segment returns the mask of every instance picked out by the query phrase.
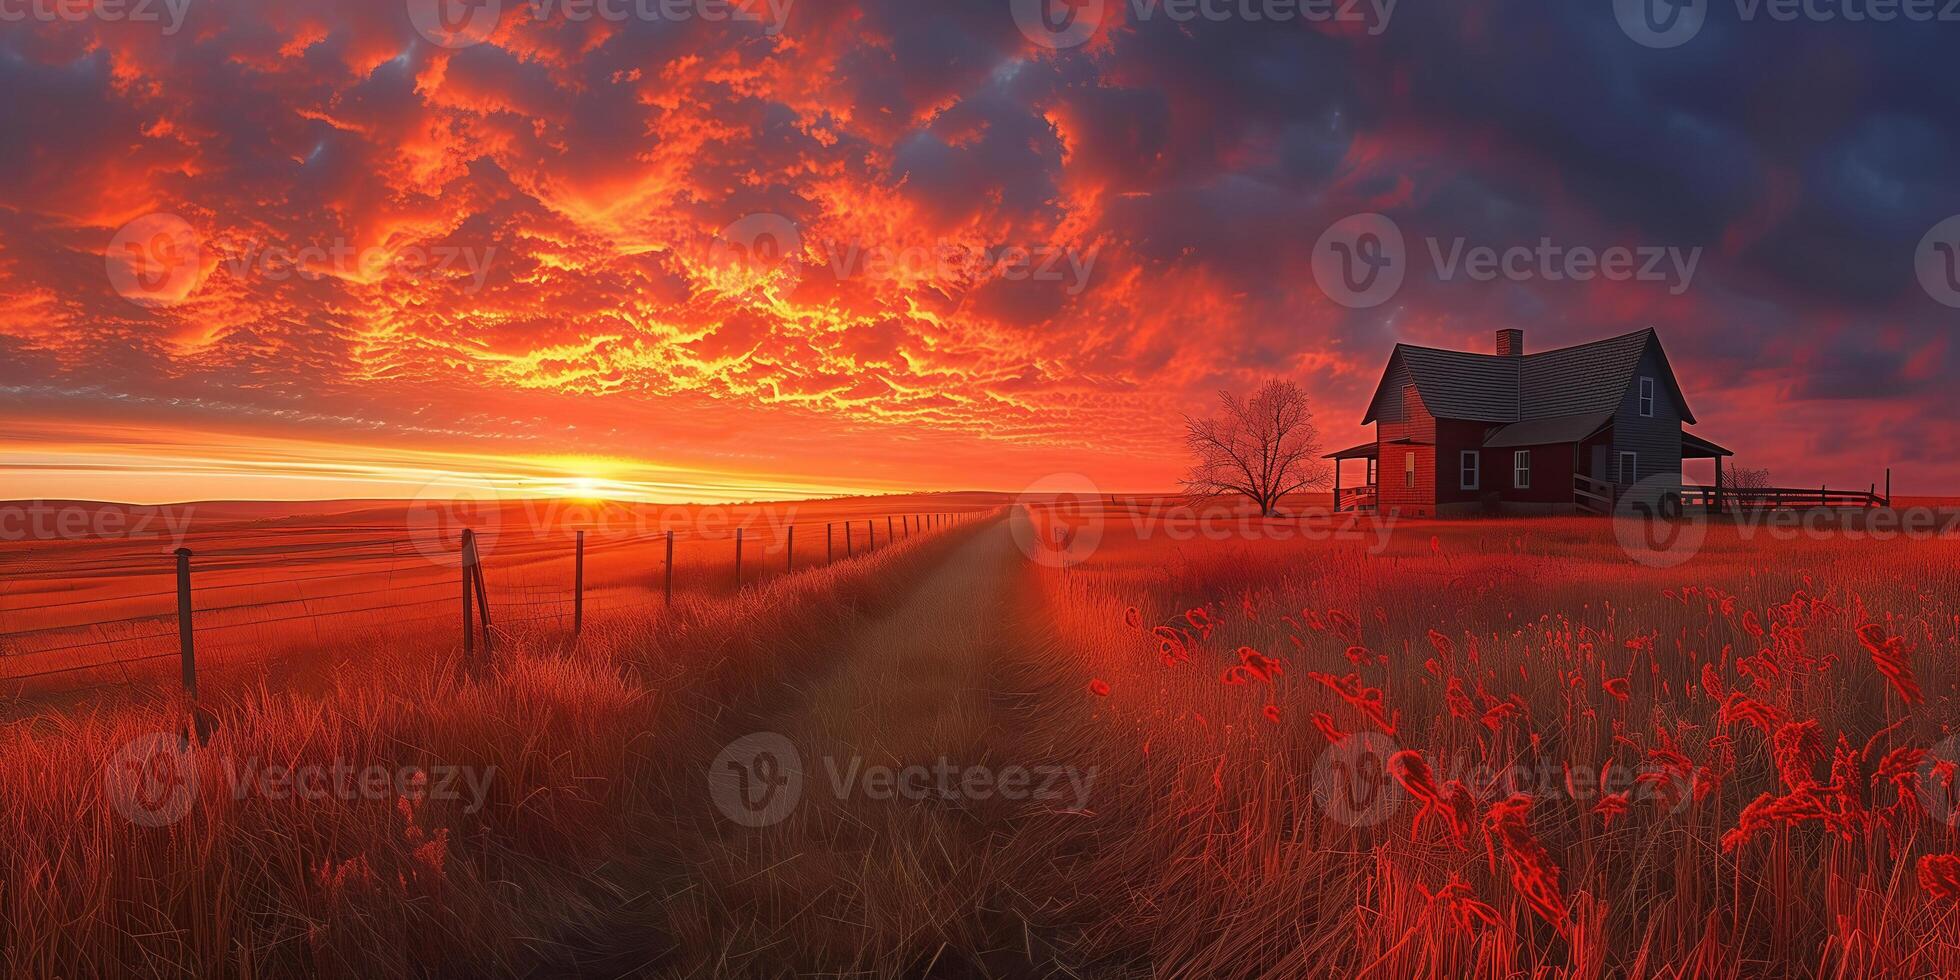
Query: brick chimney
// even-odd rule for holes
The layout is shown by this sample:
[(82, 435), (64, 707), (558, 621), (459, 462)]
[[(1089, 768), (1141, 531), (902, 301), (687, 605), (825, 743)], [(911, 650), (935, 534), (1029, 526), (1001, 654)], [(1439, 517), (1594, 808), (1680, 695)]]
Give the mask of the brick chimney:
[(1520, 329), (1509, 328), (1496, 330), (1495, 353), (1500, 356), (1522, 356), (1524, 352), (1524, 332)]

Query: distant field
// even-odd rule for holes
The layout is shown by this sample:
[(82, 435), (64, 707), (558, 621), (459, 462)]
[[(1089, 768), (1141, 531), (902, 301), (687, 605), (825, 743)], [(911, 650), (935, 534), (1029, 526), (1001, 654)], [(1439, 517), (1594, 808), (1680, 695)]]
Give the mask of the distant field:
[(298, 667), (289, 660), (374, 640), (457, 642), (460, 638), (459, 545), (463, 528), (473, 528), (483, 560), (493, 623), (499, 633), (570, 630), (577, 534), (585, 533), (584, 612), (589, 619), (665, 603), (668, 533), (673, 537), (672, 587), (677, 596), (733, 593), (737, 531), (742, 535), (742, 583), (753, 584), (917, 534), (938, 514), (965, 514), (998, 506), (1002, 498), (983, 494), (944, 494), (708, 506), (659, 506), (567, 500), (343, 501), (301, 504), (223, 502), (143, 507), (60, 501), (0, 504), (0, 508), (37, 508), (29, 517), (15, 519), (0, 550), (0, 695), (81, 689), (175, 675), (178, 652), (175, 556), (178, 547), (192, 550), (194, 617), (200, 666), (219, 671), (247, 663), (282, 672)]

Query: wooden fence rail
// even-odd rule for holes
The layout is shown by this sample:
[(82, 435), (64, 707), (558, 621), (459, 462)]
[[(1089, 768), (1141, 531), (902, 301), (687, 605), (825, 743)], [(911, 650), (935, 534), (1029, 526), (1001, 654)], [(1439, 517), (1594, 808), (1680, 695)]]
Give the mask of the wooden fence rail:
[[(197, 615), (285, 604), (279, 601), (224, 605), (197, 611), (194, 600), (193, 573), (198, 555), (186, 546), (173, 552), (174, 587), (156, 595), (175, 597), (175, 629), (167, 633), (151, 632), (128, 640), (158, 639), (175, 634), (176, 652), (127, 657), (14, 675), (0, 674), (0, 683), (114, 667), (173, 656), (180, 660), (182, 685), (196, 713), (198, 692)], [(461, 652), (466, 669), (482, 669), (493, 655), (496, 632), (483, 552), (475, 528), (464, 528), (455, 552), (460, 581), (446, 588), (460, 588)], [(586, 609), (586, 531), (576, 530), (571, 543), (572, 568), (570, 585), (571, 633), (575, 639), (583, 634)], [(836, 528), (843, 525), (846, 560), (880, 548), (872, 518), (865, 518), (863, 547), (859, 548), (853, 534), (854, 519), (826, 522), (824, 566), (834, 563)], [(941, 528), (986, 512), (886, 515), (886, 546), (898, 541), (897, 528), (903, 523), (909, 540), (915, 528)], [(668, 530), (653, 539), (665, 544), (660, 586), (662, 604), (672, 605), (676, 577), (675, 532)], [(235, 572), (243, 568), (226, 552), (207, 552), (199, 566), (206, 571)], [(734, 536), (735, 583), (738, 592), (752, 583), (743, 581), (746, 531), (738, 526)], [(94, 623), (0, 633), (0, 641), (102, 625)], [(786, 527), (783, 575), (796, 573), (794, 524)], [(210, 624), (207, 619), (203, 632), (210, 633), (268, 622)], [(404, 603), (398, 601), (344, 612), (386, 611)], [(19, 655), (34, 656), (66, 649), (60, 646), (19, 651)], [(108, 646), (113, 650), (119, 641), (101, 641), (72, 645), (77, 649)], [(321, 619), (338, 614), (330, 610), (302, 618)], [(409, 605), (450, 602), (439, 598), (405, 603)], [(445, 588), (439, 578), (423, 588)], [(239, 586), (220, 584), (206, 588), (222, 590)], [(286, 563), (274, 560), (265, 567), (281, 567)], [(548, 605), (566, 600), (552, 599), (541, 601)]]

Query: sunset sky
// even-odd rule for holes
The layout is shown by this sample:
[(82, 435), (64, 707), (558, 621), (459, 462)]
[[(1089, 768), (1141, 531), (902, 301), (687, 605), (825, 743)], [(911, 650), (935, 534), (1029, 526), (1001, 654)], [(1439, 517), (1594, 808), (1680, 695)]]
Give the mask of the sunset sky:
[[(1169, 489), (1183, 469), (1179, 415), (1276, 374), (1307, 386), (1329, 450), (1367, 438), (1358, 420), (1395, 341), (1488, 351), (1495, 328), (1519, 326), (1537, 350), (1656, 326), (1706, 435), (1787, 485), (1866, 485), (1891, 466), (1906, 494), (1960, 489), (1960, 311), (1935, 301), (1914, 271), (1924, 236), (1960, 208), (1960, 24), (1781, 24), (1716, 3), (1699, 37), (1666, 51), (1635, 43), (1606, 0), (1400, 3), (1383, 24), (1182, 20), (1110, 2), (1084, 44), (1057, 48), (1021, 25), (1009, 0), (776, 0), (782, 18), (575, 17), (507, 0), (494, 27), (431, 41), (419, 0), (179, 0), (181, 25), (91, 17), (0, 19), (0, 496), (128, 499), (410, 497), (431, 481), (480, 480), (502, 488), (692, 499), (946, 488), (1017, 489), (1050, 473), (1076, 471), (1113, 490)], [(1425, 243), (1703, 249), (1689, 283), (1443, 279)], [(1413, 272), (1392, 300), (1359, 310), (1331, 301), (1312, 274), (1314, 244), (1331, 224), (1362, 211), (1388, 214), (1408, 238)], [(178, 220), (196, 236), (181, 277), (128, 266)], [(784, 261), (755, 232), (793, 232)]]

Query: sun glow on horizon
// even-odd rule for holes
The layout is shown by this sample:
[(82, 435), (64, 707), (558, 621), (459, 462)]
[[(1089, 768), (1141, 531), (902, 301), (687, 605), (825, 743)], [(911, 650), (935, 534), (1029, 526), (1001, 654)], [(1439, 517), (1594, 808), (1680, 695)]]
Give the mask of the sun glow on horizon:
[(615, 457), (500, 455), (196, 432), (143, 426), (21, 423), (0, 442), (0, 499), (98, 499), (138, 505), (208, 500), (288, 500), (446, 498), (487, 494), (508, 498), (542, 497), (666, 504), (711, 503), (864, 495), (937, 488), (785, 478), (730, 470), (713, 471)]

